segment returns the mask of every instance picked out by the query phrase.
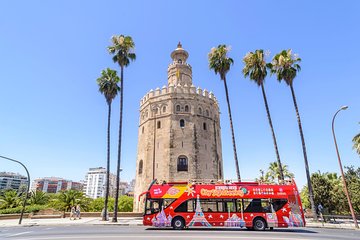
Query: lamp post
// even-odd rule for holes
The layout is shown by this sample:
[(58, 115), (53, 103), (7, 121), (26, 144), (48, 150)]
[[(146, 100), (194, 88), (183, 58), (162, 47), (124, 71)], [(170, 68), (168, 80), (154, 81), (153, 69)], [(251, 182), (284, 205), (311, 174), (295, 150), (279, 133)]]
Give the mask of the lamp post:
[(344, 174), (342, 165), (339, 152), (338, 149), (337, 141), (336, 140), (334, 128), (334, 124), (335, 118), (340, 111), (343, 110), (345, 110), (349, 107), (347, 106), (342, 106), (334, 115), (332, 121), (332, 130), (335, 146), (339, 164), (342, 177), (344, 186), (345, 193), (347, 198), (351, 214), (356, 228), (359, 228), (355, 214), (353, 208), (350, 197), (347, 187)]
[(28, 182), (27, 183), (27, 188), (24, 201), (23, 203), (23, 207), (21, 213), (19, 221), (19, 224), (21, 224), (26, 205), (26, 202), (28, 198), (28, 194), (30, 186), (30, 176), (28, 171), (24, 164), (19, 161), (9, 158), (5, 157), (0, 155), (0, 159), (1, 158), (18, 163), (24, 167), (26, 171), (27, 175)]

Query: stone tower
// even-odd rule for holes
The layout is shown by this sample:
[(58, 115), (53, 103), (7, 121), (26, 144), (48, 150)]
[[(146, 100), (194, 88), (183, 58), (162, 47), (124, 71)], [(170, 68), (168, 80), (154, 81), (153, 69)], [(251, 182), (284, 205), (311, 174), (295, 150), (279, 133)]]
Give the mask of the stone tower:
[(144, 203), (137, 199), (141, 193), (147, 190), (153, 179), (169, 181), (186, 181), (191, 179), (202, 180), (218, 180), (223, 178), (222, 153), (218, 103), (213, 93), (195, 87), (192, 82), (192, 68), (187, 62), (188, 54), (179, 42), (177, 47), (171, 54), (172, 61), (168, 67), (168, 85), (148, 92), (140, 101), (140, 120), (138, 134), (138, 147), (136, 167), (136, 181), (134, 193), (134, 211), (142, 211)]

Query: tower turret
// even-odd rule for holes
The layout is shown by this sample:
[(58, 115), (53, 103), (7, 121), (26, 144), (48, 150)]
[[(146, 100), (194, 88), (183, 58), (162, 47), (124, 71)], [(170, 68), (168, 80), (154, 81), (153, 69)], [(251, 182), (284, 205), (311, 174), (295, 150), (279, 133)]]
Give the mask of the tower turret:
[(171, 53), (171, 57), (173, 61), (173, 62), (169, 64), (168, 69), (168, 85), (172, 85), (176, 86), (178, 85), (185, 86), (183, 85), (191, 86), (192, 84), (192, 69), (191, 67), (186, 61), (189, 55), (187, 51), (183, 49), (181, 43), (179, 42), (176, 49)]

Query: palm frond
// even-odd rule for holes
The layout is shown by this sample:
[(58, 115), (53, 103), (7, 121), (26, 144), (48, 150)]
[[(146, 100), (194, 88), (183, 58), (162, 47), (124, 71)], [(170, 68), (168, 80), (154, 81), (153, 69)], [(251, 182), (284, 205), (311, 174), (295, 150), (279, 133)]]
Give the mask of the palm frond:
[(99, 91), (104, 95), (108, 104), (111, 104), (112, 100), (116, 97), (117, 93), (120, 91), (120, 87), (117, 85), (120, 80), (118, 76), (116, 71), (109, 68), (105, 69), (107, 70), (102, 70), (101, 75), (102, 76), (97, 79), (97, 82), (99, 87)]
[(117, 35), (119, 36), (113, 36), (111, 39), (113, 45), (108, 47), (108, 49), (109, 53), (114, 55), (113, 57), (113, 61), (119, 64), (120, 66), (125, 67), (129, 65), (130, 61), (135, 61), (136, 59), (135, 48), (135, 44), (131, 37), (132, 36)]
[(235, 61), (231, 58), (227, 56), (229, 49), (230, 48), (223, 44), (222, 45), (218, 45), (218, 47), (216, 48), (212, 48), (208, 55), (209, 64), (209, 68), (213, 70), (214, 70), (215, 74), (220, 74), (221, 81), (225, 79), (226, 75), (230, 69), (231, 65), (233, 65)]
[(272, 60), (271, 65), (269, 64), (270, 69), (271, 67), (271, 74), (276, 74), (278, 82), (279, 81), (284, 81), (289, 85), (293, 84), (293, 80), (301, 69), (300, 65), (297, 63), (301, 62), (301, 59), (296, 55), (298, 54), (293, 54), (291, 49), (287, 49), (289, 50), (284, 50), (274, 56)]
[(263, 83), (265, 78), (267, 75), (267, 64), (266, 64), (264, 51), (262, 49), (258, 50), (254, 51), (256, 52), (250, 52), (245, 55), (243, 59), (244, 66), (243, 71), (244, 76), (245, 78), (249, 76), (251, 81), (253, 81), (259, 86)]

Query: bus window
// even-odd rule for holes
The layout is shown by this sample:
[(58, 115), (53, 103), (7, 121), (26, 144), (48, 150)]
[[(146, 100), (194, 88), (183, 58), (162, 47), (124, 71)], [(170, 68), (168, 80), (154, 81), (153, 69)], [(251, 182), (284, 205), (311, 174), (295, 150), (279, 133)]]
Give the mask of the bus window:
[(233, 199), (224, 199), (224, 203), (225, 209), (223, 209), (227, 212), (235, 212), (235, 205)]
[(163, 205), (164, 209), (171, 205), (175, 200), (176, 199), (163, 199)]
[(261, 199), (262, 212), (267, 213), (271, 213), (272, 211), (270, 201), (270, 199)]
[(203, 212), (218, 212), (217, 205), (217, 203), (215, 199), (201, 199), (200, 201)]
[(217, 208), (218, 212), (224, 212), (223, 203), (222, 201), (217, 201)]
[(160, 211), (160, 206), (162, 202), (162, 199), (149, 199), (146, 201), (146, 205), (145, 214), (151, 214), (156, 213)]
[(178, 206), (175, 210), (175, 212), (194, 212), (195, 207), (195, 203), (194, 199), (190, 199), (186, 201), (185, 201)]
[(243, 205), (243, 199), (236, 199), (236, 202), (237, 212), (243, 212), (243, 208), (244, 210)]
[(244, 204), (246, 207), (244, 211), (244, 212), (255, 213), (261, 213), (263, 210), (261, 204), (261, 199), (243, 199), (246, 200)]
[(279, 210), (284, 207), (284, 206), (287, 202), (287, 199), (271, 199), (271, 201), (273, 208), (275, 212)]

